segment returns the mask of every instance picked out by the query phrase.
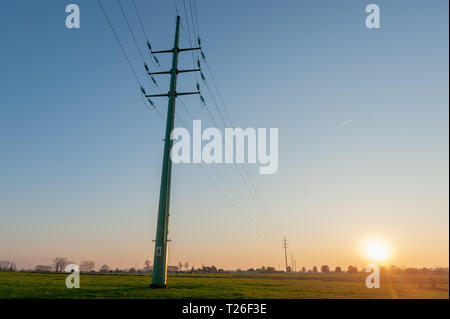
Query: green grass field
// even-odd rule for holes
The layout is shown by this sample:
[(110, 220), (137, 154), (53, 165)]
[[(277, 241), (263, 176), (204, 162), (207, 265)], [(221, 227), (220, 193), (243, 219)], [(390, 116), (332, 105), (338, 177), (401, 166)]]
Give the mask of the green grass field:
[[(366, 289), (365, 284), (365, 274), (322, 274), (290, 275), (279, 274), (269, 275), (206, 274), (170, 274), (168, 278), (168, 289), (150, 290), (151, 274), (116, 274), (112, 273), (102, 274), (97, 273), (89, 274), (81, 274), (80, 289), (68, 289), (65, 285), (66, 274), (38, 273), (0, 272), (0, 298), (281, 298), (292, 299), (315, 298), (437, 298), (449, 299), (449, 276), (391, 276), (382, 278), (379, 289)], [(437, 284), (433, 290), (429, 283), (431, 277)], [(424, 283), (420, 289), (420, 280)]]

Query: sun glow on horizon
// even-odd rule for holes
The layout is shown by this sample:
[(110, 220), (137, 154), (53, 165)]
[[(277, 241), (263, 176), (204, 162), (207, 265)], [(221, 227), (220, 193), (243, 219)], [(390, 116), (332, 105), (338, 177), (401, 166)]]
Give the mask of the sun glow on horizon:
[(363, 242), (361, 247), (362, 255), (371, 260), (375, 262), (379, 262), (381, 263), (385, 262), (392, 257), (392, 249), (385, 240), (378, 238), (372, 238)]
[(371, 242), (366, 248), (366, 252), (368, 256), (372, 259), (376, 261), (385, 261), (388, 256), (388, 250), (386, 246), (382, 243), (378, 242)]

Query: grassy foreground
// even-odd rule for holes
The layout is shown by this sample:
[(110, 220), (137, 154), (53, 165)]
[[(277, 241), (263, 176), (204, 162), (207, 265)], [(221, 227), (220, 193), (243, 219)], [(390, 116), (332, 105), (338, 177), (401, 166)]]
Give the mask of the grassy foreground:
[[(449, 299), (449, 281), (447, 276), (393, 276), (382, 278), (379, 289), (366, 289), (365, 284), (365, 274), (322, 274), (290, 275), (279, 274), (273, 275), (199, 274), (170, 274), (168, 278), (169, 289), (160, 290), (148, 289), (151, 282), (151, 274), (123, 274), (105, 273), (81, 274), (79, 289), (67, 289), (65, 285), (66, 274), (39, 273), (0, 272), (0, 298), (282, 298), (291, 299), (314, 298), (439, 298)], [(431, 277), (437, 284), (433, 290), (429, 283)], [(419, 281), (423, 281), (422, 290)]]

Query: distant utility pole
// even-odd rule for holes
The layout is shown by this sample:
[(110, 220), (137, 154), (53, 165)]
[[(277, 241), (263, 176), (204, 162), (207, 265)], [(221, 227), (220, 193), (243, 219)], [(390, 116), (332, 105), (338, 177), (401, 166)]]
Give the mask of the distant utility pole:
[(294, 260), (293, 253), (291, 253), (291, 264), (292, 264), (291, 269), (292, 273), (294, 270)]
[(286, 269), (286, 273), (288, 272), (288, 268), (287, 253), (287, 242), (285, 236), (283, 242), (283, 246), (285, 253), (285, 259)]
[(170, 136), (174, 126), (176, 97), (181, 95), (198, 94), (201, 92), (190, 92), (180, 93), (176, 92), (177, 76), (179, 73), (199, 71), (201, 69), (182, 70), (178, 70), (178, 53), (184, 51), (199, 50), (200, 48), (191, 48), (179, 49), (179, 40), (180, 17), (176, 17), (176, 27), (174, 45), (173, 49), (161, 51), (151, 51), (152, 54), (169, 53), (173, 53), (172, 64), (172, 68), (170, 71), (156, 72), (149, 72), (150, 75), (161, 74), (171, 74), (170, 91), (166, 94), (146, 95), (146, 97), (169, 97), (168, 105), (167, 118), (164, 143), (164, 149), (162, 170), (159, 203), (156, 234), (153, 271), (151, 288), (167, 288), (167, 271), (168, 249), (167, 251), (168, 237), (169, 209), (170, 203), (171, 175), (172, 162), (170, 157), (170, 153), (173, 143)]

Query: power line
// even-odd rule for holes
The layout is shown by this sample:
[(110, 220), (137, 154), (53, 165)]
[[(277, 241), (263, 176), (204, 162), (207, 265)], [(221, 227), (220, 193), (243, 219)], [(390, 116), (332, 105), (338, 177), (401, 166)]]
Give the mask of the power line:
[(206, 59), (207, 58), (203, 59), (207, 67), (207, 70), (210, 77), (216, 90), (217, 94), (218, 95), (226, 114), (229, 121), (232, 127), (234, 127), (234, 125), (230, 115), (229, 114), (228, 109), (226, 106), (224, 101), (217, 84), (212, 74), (211, 70), (207, 61)]
[(155, 107), (150, 108), (145, 101), (143, 96), (141, 95), (142, 100), (146, 108), (150, 111), (151, 111), (155, 110), (159, 115), (164, 122), (165, 120), (165, 119), (161, 112), (160, 111), (160, 110)]
[[(210, 75), (218, 96), (221, 101), (224, 110), (230, 123), (231, 127), (234, 127), (234, 124), (232, 120), (219, 89), (217, 84), (212, 74), (211, 70), (207, 61), (202, 50), (202, 56), (205, 63), (207, 67), (208, 73)], [(262, 198), (264, 198), (259, 188), (256, 186), (257, 184), (252, 174), (248, 171), (248, 167), (244, 165), (244, 171), (247, 177), (250, 182), (252, 189), (257, 196), (261, 206), (265, 208)], [(213, 94), (206, 82), (206, 79), (204, 79), (204, 82), (212, 99), (215, 106), (224, 125), (226, 127), (225, 121), (220, 111), (215, 99), (213, 98)]]
[[(224, 177), (220, 174), (218, 169), (213, 165), (211, 165), (211, 166), (219, 177), (219, 178), (232, 195), (236, 197), (240, 201), (237, 201), (241, 206), (244, 210), (244, 211), (251, 207), (245, 202), (245, 198), (243, 198), (243, 203), (247, 205), (243, 205), (241, 202), (241, 199), (237, 196), (235, 194), (232, 190), (232, 189), (226, 181)], [(204, 163), (200, 163), (200, 166), (205, 173), (207, 174), (210, 179), (212, 179), (212, 178), (203, 167)], [(177, 117), (186, 128), (186, 124), (181, 117), (177, 114), (176, 115)], [(224, 194), (227, 200), (227, 201), (231, 202), (231, 200), (226, 195), (220, 187), (218, 187), (220, 191)], [(242, 214), (240, 214), (247, 223), (249, 223), (248, 222), (245, 217), (244, 218)], [(213, 179), (213, 181), (217, 186), (217, 184)], [(236, 206), (235, 208), (233, 204), (234, 209), (236, 209)], [(246, 206), (248, 207), (243, 207)]]
[[(125, 20), (133, 40), (141, 58), (147, 71), (148, 71), (148, 67), (145, 61), (145, 59), (139, 46), (133, 31), (127, 17), (123, 8), (121, 4), (120, 0), (116, 0), (121, 10), (123, 16)], [(153, 77), (149, 78), (147, 74), (147, 79), (152, 86), (152, 81), (158, 88), (158, 85), (156, 81)], [(146, 38), (146, 36), (145, 31), (143, 28), (143, 31)], [(141, 21), (139, 16), (138, 14), (139, 21)], [(135, 5), (135, 9), (137, 9), (136, 7)], [(149, 43), (149, 41), (146, 42)], [(133, 3), (134, 5), (134, 0)]]
[[(145, 63), (145, 60), (143, 56), (142, 52), (141, 52), (136, 39), (130, 25), (122, 6), (119, 0), (117, 0), (118, 3), (123, 15), (126, 22), (131, 35), (136, 46), (144, 63)], [(214, 169), (224, 185), (226, 186), (226, 188), (230, 190), (230, 193), (233, 193), (231, 188), (220, 173), (218, 171), (216, 167), (214, 167)], [(185, 101), (181, 100), (182, 103), (188, 113), (193, 120), (193, 116), (188, 107), (184, 102)], [(165, 121), (164, 117), (163, 116), (159, 110), (155, 108), (162, 120)], [(142, 20), (140, 18), (138, 11), (137, 12), (141, 27), (143, 28)], [(146, 34), (144, 28), (143, 30), (144, 36), (146, 36), (146, 40), (148, 41), (148, 38)], [(189, 40), (191, 43), (190, 33), (189, 29), (188, 30)], [(208, 108), (208, 112), (213, 120), (214, 120), (211, 113), (210, 112)], [(161, 93), (163, 93), (163, 91), (157, 86)], [(149, 109), (146, 103), (143, 101), (146, 107)], [(185, 15), (187, 19), (187, 13), (185, 10)], [(221, 111), (217, 108), (217, 104), (216, 107), (219, 113)], [(135, 6), (135, 10), (137, 10), (137, 7)], [(135, 4), (133, 0), (133, 5), (136, 5)], [(223, 117), (222, 116), (222, 121), (224, 121)], [(182, 121), (185, 126), (187, 125)], [(193, 60), (194, 62), (194, 58), (192, 55)], [(177, 114), (178, 118), (180, 117)], [(230, 199), (227, 196), (228, 200)], [(127, 60), (129, 60), (128, 58), (127, 56)], [(130, 61), (130, 65), (131, 67), (131, 63)], [(121, 47), (123, 48), (122, 44)], [(212, 93), (211, 90), (210, 93)], [(209, 87), (208, 88), (210, 91)]]
[(125, 13), (120, 1), (121, 0), (117, 0), (117, 2), (121, 10), (123, 16), (125, 20), (132, 37), (138, 51), (145, 65), (145, 60), (142, 53), (140, 48), (135, 37), (131, 27)]
[[(222, 182), (226, 187), (232, 194), (234, 193), (232, 189), (226, 181), (225, 179), (220, 173), (214, 165), (213, 168), (219, 177)], [(188, 107), (184, 102), (185, 101), (181, 100), (182, 103), (192, 120), (194, 120), (194, 118)], [(191, 46), (192, 42), (190, 35), (190, 29), (187, 30), (188, 33), (187, 38), (189, 38), (189, 43)], [(208, 113), (213, 121), (216, 125), (216, 127), (218, 127), (211, 113), (207, 107), (207, 109)], [(186, 35), (186, 30), (184, 29), (182, 23), (181, 25)], [(185, 9), (185, 15), (187, 20), (187, 12)], [(239, 204), (244, 205), (239, 201), (241, 200), (238, 200)], [(186, 10), (185, 2), (184, 0), (184, 7)], [(194, 61), (194, 56), (192, 55), (193, 63)], [(186, 125), (182, 120), (183, 125), (185, 125), (186, 127)], [(177, 113), (178, 119), (179, 117)], [(245, 200), (244, 198), (244, 202), (245, 204)], [(187, 23), (188, 25), (188, 20)]]
[(132, 3), (134, 7), (136, 13), (142, 30), (146, 39), (146, 41), (150, 43), (149, 39), (145, 31), (145, 29), (139, 13), (137, 7), (135, 3), (135, 0), (132, 0)]
[[(132, 0), (133, 5), (137, 16), (139, 21), (140, 26), (143, 33), (147, 42), (147, 46), (150, 48), (151, 47), (149, 37), (148, 37), (140, 15), (137, 7), (134, 0)], [(161, 68), (160, 64), (155, 62), (154, 59), (151, 59), (153, 65), (159, 66)], [(151, 55), (151, 52), (150, 53)]]
[[(212, 74), (211, 70), (202, 50), (202, 56), (204, 61), (207, 66), (208, 73), (211, 78), (217, 93), (224, 109), (227, 117), (230, 123), (231, 127), (234, 127), (234, 124), (232, 120), (219, 89), (217, 84)], [(252, 190), (254, 191), (262, 208), (265, 206), (261, 198), (263, 198), (260, 189), (256, 186), (257, 184), (253, 177), (248, 170), (248, 167), (244, 165), (244, 171), (251, 185)], [(212, 91), (209, 87), (203, 75), (202, 77), (205, 84), (218, 113), (225, 127), (226, 127), (225, 121), (213, 95)], [(197, 25), (197, 37), (200, 46), (200, 40), (198, 24), (198, 20), (197, 7), (194, 0), (195, 16), (195, 22)], [(191, 15), (191, 19), (194, 20), (192, 13), (192, 6), (190, 1), (189, 4)], [(194, 38), (195, 34), (194, 21), (192, 21), (193, 26)], [(186, 6), (185, 9), (186, 12)], [(198, 54), (197, 57), (198, 60)]]
[[(264, 206), (259, 198), (260, 195), (258, 193), (251, 178), (247, 175), (249, 175), (247, 171), (245, 170), (246, 166), (244, 166), (244, 173), (246, 173), (246, 179), (240, 170), (240, 166), (236, 163), (234, 163), (238, 173), (245, 183), (247, 187), (253, 191), (253, 192), (249, 192), (249, 193), (255, 200), (257, 204), (258, 208), (261, 212), (261, 214), (264, 209)], [(226, 122), (220, 111), (220, 109), (214, 97), (213, 93), (206, 82), (207, 81), (204, 81), (214, 105), (216, 109), (225, 129), (227, 126)], [(212, 116), (208, 109), (208, 113), (209, 111), (211, 118)], [(218, 127), (216, 122), (214, 121), (216, 125), (216, 127)], [(247, 182), (247, 178), (248, 180), (250, 182)], [(253, 194), (254, 191), (255, 194)]]
[[(250, 228), (255, 231), (256, 234), (262, 238), (259, 232), (252, 225), (243, 214), (239, 213), (240, 210), (234, 205), (232, 200), (230, 198), (214, 179), (208, 172), (205, 168), (203, 163), (199, 163), (201, 164), (199, 165), (202, 170), (216, 187), (230, 205), (234, 211), (235, 209), (238, 213)], [(212, 167), (221, 180), (224, 185), (230, 190), (230, 193), (233, 193), (230, 187), (214, 165), (212, 165)], [(183, 119), (180, 117), (178, 113), (175, 113), (175, 115), (182, 125), (187, 126)], [(240, 203), (240, 205), (244, 208), (244, 212), (246, 210), (239, 201), (235, 201)], [(245, 198), (244, 201), (245, 203)]]
[[(239, 166), (235, 163), (234, 163), (239, 175), (244, 181), (247, 187), (253, 191), (249, 192), (252, 197), (256, 200), (257, 205), (256, 205), (261, 212), (264, 210), (264, 205), (259, 197), (261, 196), (260, 194), (254, 185), (254, 182), (250, 176), (246, 166), (244, 166), (244, 172), (249, 182), (249, 185), (246, 179), (241, 172)], [(207, 82), (205, 78), (202, 73), (202, 78), (205, 85), (207, 89), (219, 116), (225, 128), (227, 127), (226, 122), (214, 97), (214, 95)], [(192, 45), (192, 41), (190, 35), (190, 29), (187, 14), (186, 2), (183, 0), (185, 15), (186, 19), (188, 36), (190, 45)], [(223, 103), (225, 110), (231, 125), (233, 128), (233, 124), (226, 108), (225, 104)], [(219, 93), (217, 85), (214, 80), (215, 87), (220, 99), (221, 98), (220, 91)], [(209, 74), (214, 81), (212, 74), (209, 69), (209, 65), (207, 64)], [(200, 45), (200, 40), (199, 35), (197, 29), (197, 36)], [(195, 63), (194, 58), (194, 52), (192, 52), (193, 63)], [(191, 17), (192, 19), (192, 6), (190, 6)], [(195, 28), (193, 27), (194, 38), (195, 36)], [(202, 54), (205, 62), (207, 61), (202, 52)], [(211, 113), (208, 109), (208, 112), (212, 118)], [(193, 20), (191, 24), (194, 24)], [(199, 60), (197, 54), (197, 60)], [(253, 192), (256, 194), (254, 196)]]
[(138, 77), (130, 60), (127, 55), (125, 50), (121, 42), (118, 37), (116, 32), (101, 2), (101, 0), (97, 0), (101, 8), (110, 27), (122, 51), (134, 75), (137, 81), (142, 88), (143, 86)]
[[(189, 11), (190, 11), (191, 21), (194, 38), (194, 44), (195, 42), (195, 36), (196, 36), (194, 20), (192, 10), (192, 1), (188, 1)], [(197, 31), (197, 37), (198, 35), (198, 29)]]
[(199, 26), (198, 21), (197, 6), (197, 1), (195, 0), (193, 0), (194, 4), (195, 21), (196, 22), (197, 32), (198, 38), (199, 36)]
[[(234, 193), (232, 189), (225, 180), (219, 172), (217, 168), (214, 165), (212, 166), (216, 173), (222, 181), (230, 191), (230, 193)], [(218, 127), (217, 123), (215, 120), (208, 107), (206, 107), (206, 109), (211, 119), (216, 127)], [(188, 112), (192, 120), (194, 120), (194, 119), (193, 115), (189, 112)], [(242, 179), (244, 179), (244, 177), (238, 169), (238, 173), (240, 174)], [(182, 123), (186, 128), (186, 124), (180, 119)], [(188, 107), (183, 103), (186, 108), (187, 111), (188, 109)], [(237, 166), (237, 165), (235, 162), (234, 164)], [(244, 203), (246, 203), (244, 198)], [(254, 194), (249, 193), (252, 195)], [(235, 197), (239, 198), (238, 196)], [(250, 207), (250, 206), (251, 205), (247, 206)]]
[[(140, 85), (141, 91), (144, 90), (141, 82), (127, 54), (112, 24), (104, 7), (101, 2), (101, 0), (97, 0), (98, 3), (107, 21), (109, 26), (113, 33), (115, 38), (121, 49), (123, 54), (125, 57), (131, 70), (139, 85)], [(149, 107), (145, 101), (141, 93), (141, 98), (147, 110), (152, 111), (152, 110), (156, 110), (160, 117), (164, 120), (164, 118), (160, 111), (156, 108), (155, 107), (151, 108), (149, 108)]]
[[(140, 86), (143, 91), (143, 86), (128, 56), (122, 43), (119, 38), (115, 29), (101, 1), (102, 0), (97, 0), (100, 7), (116, 40), (119, 45), (124, 56), (136, 80)], [(211, 181), (218, 189), (232, 208), (234, 210), (241, 216), (248, 225), (256, 234), (262, 238), (257, 230), (252, 225), (243, 214), (241, 214), (239, 209), (237, 209), (233, 202), (207, 171), (202, 164), (200, 166), (204, 172)], [(117, 0), (118, 3), (126, 22), (135, 44), (144, 63), (145, 63), (145, 60), (135, 37), (125, 13), (121, 4), (119, 0)], [(150, 108), (145, 101), (143, 96), (141, 94), (141, 97), (145, 107), (150, 111), (152, 110), (156, 110), (162, 121), (165, 122), (165, 119), (161, 112), (155, 107)], [(133, 3), (142, 29), (147, 41), (149, 41), (138, 12), (136, 5), (133, 0)], [(219, 174), (217, 168), (213, 167), (225, 186), (231, 190), (231, 188), (225, 181), (222, 175)], [(180, 99), (180, 100), (185, 107), (189, 115), (193, 118), (193, 117), (184, 101)], [(178, 119), (186, 126), (186, 125), (179, 116), (180, 115), (176, 114)], [(155, 83), (158, 89), (162, 92), (159, 86)], [(212, 114), (208, 111), (213, 120)], [(158, 63), (158, 65), (162, 70), (162, 68)]]
[(187, 26), (188, 30), (188, 36), (190, 45), (192, 45), (191, 35), (190, 34), (190, 30), (189, 23), (187, 15), (186, 3), (185, 0), (183, 0), (184, 10), (186, 21)]
[(199, 47), (194, 47), (183, 49), (179, 49), (180, 22), (181, 18), (177, 16), (174, 42), (173, 49), (169, 50), (152, 51), (153, 54), (162, 53), (172, 53), (172, 66), (170, 71), (157, 72), (148, 74), (171, 74), (170, 91), (166, 94), (153, 94), (147, 95), (142, 87), (141, 90), (146, 97), (168, 97), (168, 106), (164, 144), (163, 160), (157, 222), (154, 259), (154, 264), (151, 288), (165, 288), (167, 280), (167, 270), (168, 238), (171, 184), (172, 176), (172, 167), (171, 150), (173, 145), (172, 132), (173, 134), (175, 116), (177, 115), (176, 111), (176, 98), (180, 95), (200, 94), (200, 91), (188, 92), (177, 92), (177, 75), (181, 72), (196, 72), (201, 70), (199, 69), (178, 70), (178, 63), (179, 53), (186, 51), (199, 50)]
[[(134, 0), (132, 0), (134, 8), (140, 24), (142, 30), (146, 39), (147, 43), (150, 43), (150, 40), (145, 31), (145, 29), (140, 15), (137, 7)], [(185, 103), (181, 98), (179, 98), (185, 109), (188, 113), (189, 113), (191, 117), (193, 117), (188, 107)], [(169, 83), (170, 81), (169, 76), (167, 75), (165, 75), (165, 79), (166, 78)], [(157, 83), (155, 83), (160, 92), (163, 93), (163, 92), (160, 88)], [(162, 70), (163, 70), (162, 66), (158, 63), (159, 64), (155, 64)], [(176, 0), (175, 1), (175, 7), (177, 7)], [(177, 10), (176, 10), (177, 12), (179, 11)], [(152, 54), (151, 51), (150, 54)]]
[[(132, 0), (133, 5), (137, 15), (139, 22), (147, 43), (150, 43), (150, 40), (146, 32), (145, 33), (145, 28), (142, 21), (139, 11), (135, 3), (135, 0)], [(193, 118), (193, 116), (189, 108), (181, 97), (179, 97), (179, 99), (183, 105), (183, 106), (188, 114)], [(152, 78), (152, 81), (154, 81), (156, 86), (161, 93), (165, 93), (159, 86), (156, 81)], [(169, 83), (170, 81), (169, 76), (165, 73), (165, 78), (166, 78)], [(162, 70), (163, 70), (162, 66), (158, 63), (159, 64), (155, 64)], [(175, 1), (175, 5), (176, 7), (176, 3)], [(150, 54), (152, 54), (151, 52), (150, 50)], [(141, 56), (142, 58), (142, 53)]]
[[(192, 42), (190, 29), (188, 17), (187, 15), (186, 2), (187, 1), (183, 0), (184, 11), (186, 20), (187, 30), (189, 41), (189, 45), (192, 46), (193, 46), (193, 42)], [(192, 60), (194, 66), (195, 64), (195, 62), (194, 51), (191, 51), (192, 56)], [(196, 72), (195, 74), (195, 78), (198, 83), (198, 78)], [(194, 32), (194, 36), (195, 38), (195, 33)], [(194, 45), (195, 43), (195, 39), (194, 40)]]

